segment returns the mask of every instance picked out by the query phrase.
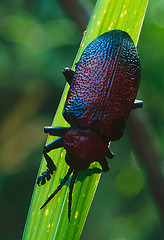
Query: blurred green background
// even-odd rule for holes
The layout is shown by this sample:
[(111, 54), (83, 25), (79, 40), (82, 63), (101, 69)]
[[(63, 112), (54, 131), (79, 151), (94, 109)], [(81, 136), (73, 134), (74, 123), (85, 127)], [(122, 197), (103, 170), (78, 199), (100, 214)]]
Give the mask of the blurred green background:
[[(27, 0), (0, 0), (0, 101), (1, 107), (0, 130), (0, 155), (0, 233), (2, 240), (16, 240), (21, 239), (32, 194), (42, 154), (42, 149), (46, 140), (46, 136), (43, 132), (43, 127), (51, 123), (59, 102), (65, 84), (65, 80), (61, 72), (64, 67), (71, 67), (79, 46), (82, 34), (81, 29), (66, 8), (64, 1), (44, 0), (37, 1)], [(115, 157), (111, 164), (111, 171), (103, 174), (84, 228), (81, 239), (122, 240), (164, 240), (164, 234), (162, 221), (145, 173), (139, 165), (140, 159), (133, 151), (127, 132), (120, 141), (111, 144), (111, 148), (115, 153)], [(150, 0), (138, 45), (138, 51), (140, 56), (142, 69), (142, 79), (140, 89), (140, 94), (144, 102), (144, 111), (146, 112), (153, 140), (161, 156), (164, 156), (163, 144), (164, 140), (164, 75), (163, 71), (164, 57), (164, 0)], [(90, 14), (96, 1), (90, 0), (82, 2)]]

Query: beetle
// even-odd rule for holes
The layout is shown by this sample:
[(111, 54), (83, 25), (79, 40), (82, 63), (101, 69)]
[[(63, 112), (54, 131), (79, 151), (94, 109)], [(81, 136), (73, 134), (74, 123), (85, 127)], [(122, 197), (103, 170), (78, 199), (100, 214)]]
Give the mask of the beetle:
[(141, 72), (140, 67), (140, 62), (136, 47), (128, 33), (120, 30), (112, 30), (101, 35), (92, 41), (85, 49), (82, 54), (80, 59), (76, 64), (76, 70), (74, 71), (68, 68), (63, 69), (63, 73), (70, 86), (63, 112), (64, 118), (72, 127), (45, 127), (43, 130), (51, 135), (61, 137), (44, 146), (43, 154), (47, 163), (47, 168), (37, 180), (38, 185), (44, 185), (46, 181), (51, 179), (51, 176), (56, 169), (56, 166), (48, 154), (51, 150), (62, 147), (66, 148), (66, 153), (65, 160), (69, 167), (68, 171), (60, 184), (43, 205), (41, 209), (46, 206), (49, 201), (55, 196), (72, 174), (69, 189), (68, 216), (70, 222), (73, 186), (79, 170), (84, 170), (88, 168), (92, 162), (99, 162), (104, 172), (110, 170), (106, 158), (112, 159), (114, 155), (108, 147), (110, 141), (116, 141), (122, 137), (125, 129), (126, 122), (132, 109), (141, 108), (143, 104), (142, 101), (136, 100), (135, 101), (139, 85)]

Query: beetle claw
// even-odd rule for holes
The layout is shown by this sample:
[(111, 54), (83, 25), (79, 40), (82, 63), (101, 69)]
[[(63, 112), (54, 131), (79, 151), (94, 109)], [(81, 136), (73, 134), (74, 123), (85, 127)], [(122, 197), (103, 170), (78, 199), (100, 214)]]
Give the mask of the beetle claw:
[(110, 151), (109, 147), (106, 153), (106, 156), (110, 159), (112, 159), (114, 157), (114, 153)]
[(102, 167), (102, 171), (105, 172), (109, 171), (110, 169), (107, 162), (106, 158), (105, 157), (101, 159), (100, 158), (99, 162)]
[(39, 185), (37, 186), (40, 186), (42, 180), (42, 176), (40, 176), (37, 178), (37, 182), (35, 182)]
[(39, 176), (37, 180), (37, 184), (38, 186), (43, 185), (46, 183), (45, 177), (43, 176)]
[(54, 173), (51, 171), (53, 173), (50, 173), (49, 168), (47, 168), (47, 170), (42, 173), (42, 176), (39, 176), (37, 179), (37, 183), (39, 187), (41, 185), (39, 184), (44, 185), (46, 183), (46, 179), (48, 182), (51, 178), (51, 174), (52, 174)]

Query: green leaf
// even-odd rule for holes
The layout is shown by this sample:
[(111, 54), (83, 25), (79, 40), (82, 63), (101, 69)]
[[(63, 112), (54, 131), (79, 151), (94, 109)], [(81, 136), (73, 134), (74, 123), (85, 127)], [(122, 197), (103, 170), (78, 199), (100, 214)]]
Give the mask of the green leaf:
[[(50, 152), (50, 155), (58, 167), (51, 180), (41, 187), (35, 186), (35, 187), (28, 215), (23, 237), (24, 240), (39, 239), (44, 239), (48, 240), (53, 239), (64, 239), (75, 240), (79, 238), (94, 195), (100, 178), (100, 173), (95, 171), (95, 167), (99, 167), (99, 163), (93, 163), (88, 170), (79, 172), (74, 188), (72, 204), (71, 221), (68, 221), (68, 188), (69, 180), (66, 184), (52, 200), (48, 204), (44, 209), (40, 210), (40, 208), (49, 196), (57, 187), (68, 170), (68, 167), (64, 160), (65, 156), (65, 150), (61, 148), (61, 149)], [(83, 50), (93, 39), (105, 32), (114, 29), (120, 29), (128, 32), (136, 45), (137, 43), (148, 1), (144, 0), (98, 0), (90, 21), (77, 54), (75, 62), (77, 62), (80, 57)], [(66, 86), (59, 106), (55, 117), (53, 123), (54, 126), (69, 126), (62, 117), (62, 113), (68, 90), (68, 86)], [(43, 158), (39, 172), (39, 176), (46, 168), (46, 164)], [(50, 142), (55, 138), (50, 136), (47, 141)]]

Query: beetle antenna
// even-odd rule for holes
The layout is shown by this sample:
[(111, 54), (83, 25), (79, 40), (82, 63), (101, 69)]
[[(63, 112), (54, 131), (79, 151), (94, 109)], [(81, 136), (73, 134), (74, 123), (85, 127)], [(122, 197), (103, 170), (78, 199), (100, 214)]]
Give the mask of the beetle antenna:
[(60, 184), (56, 189), (50, 196), (46, 201), (41, 207), (40, 209), (44, 208), (48, 203), (59, 191), (68, 179), (73, 170), (71, 167), (68, 169), (68, 171), (64, 178), (61, 182)]
[(73, 189), (74, 185), (78, 172), (78, 170), (74, 170), (73, 173), (69, 187), (70, 191), (69, 190), (69, 194), (68, 209), (68, 216), (70, 222), (71, 213), (71, 210), (72, 196)]

